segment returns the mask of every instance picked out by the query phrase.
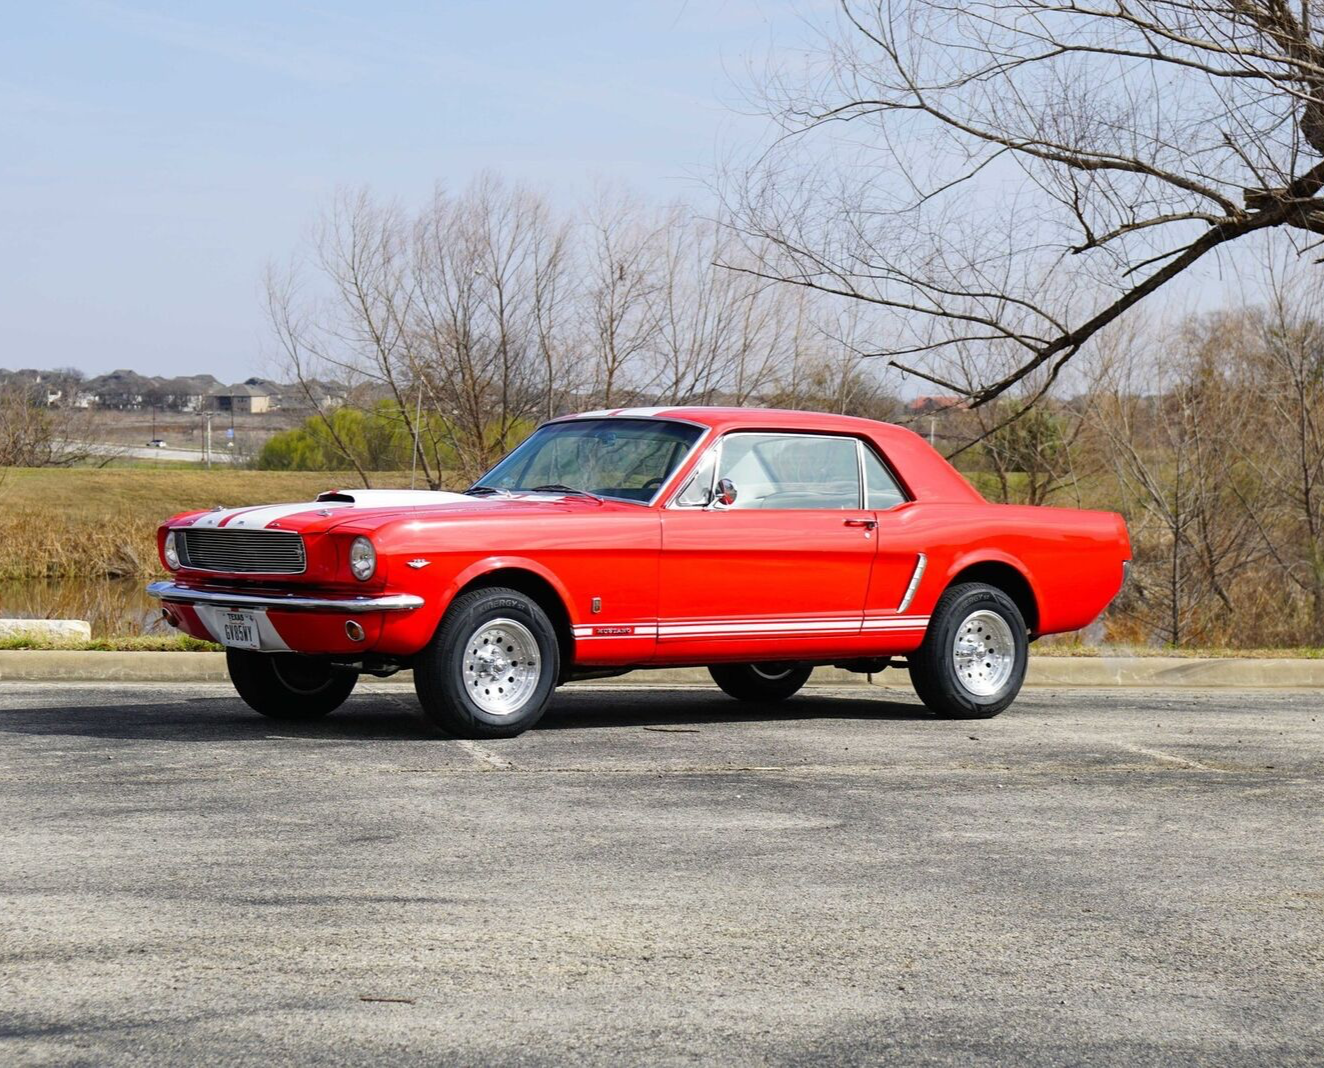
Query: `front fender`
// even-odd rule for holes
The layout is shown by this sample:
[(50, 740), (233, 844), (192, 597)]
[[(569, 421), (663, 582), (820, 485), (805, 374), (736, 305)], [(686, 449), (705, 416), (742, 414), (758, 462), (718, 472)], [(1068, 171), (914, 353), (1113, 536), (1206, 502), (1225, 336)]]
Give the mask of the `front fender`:
[(572, 624), (578, 621), (576, 617), (574, 602), (562, 580), (544, 565), (528, 557), (508, 554), (499, 554), (475, 560), (455, 574), (442, 592), (442, 614), (460, 591), (469, 584), (495, 571), (513, 569), (532, 573), (547, 583), (560, 599)]

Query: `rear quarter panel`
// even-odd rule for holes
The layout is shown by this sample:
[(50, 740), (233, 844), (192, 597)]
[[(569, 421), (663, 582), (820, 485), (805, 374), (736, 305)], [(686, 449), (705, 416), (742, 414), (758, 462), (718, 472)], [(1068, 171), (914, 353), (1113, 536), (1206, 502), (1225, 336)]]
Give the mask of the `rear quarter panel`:
[(1076, 630), (1094, 621), (1121, 589), (1124, 563), (1132, 555), (1123, 519), (1114, 513), (1055, 508), (988, 504), (973, 505), (916, 504), (910, 517), (917, 540), (928, 547), (929, 562), (912, 610), (931, 613), (945, 589), (966, 569), (979, 563), (1005, 563), (1020, 572), (1031, 588), (1037, 607), (1036, 635)]

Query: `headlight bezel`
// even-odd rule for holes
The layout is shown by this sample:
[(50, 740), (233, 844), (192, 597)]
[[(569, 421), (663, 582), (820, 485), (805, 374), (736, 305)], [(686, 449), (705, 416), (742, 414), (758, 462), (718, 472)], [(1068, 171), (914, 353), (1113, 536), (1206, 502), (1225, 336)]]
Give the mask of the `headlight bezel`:
[(354, 538), (349, 548), (349, 566), (351, 574), (360, 582), (370, 581), (376, 573), (377, 561), (375, 547), (368, 537), (360, 535)]
[(162, 547), (162, 555), (167, 568), (174, 572), (180, 569), (180, 559), (176, 542), (176, 532), (171, 529), (166, 532)]

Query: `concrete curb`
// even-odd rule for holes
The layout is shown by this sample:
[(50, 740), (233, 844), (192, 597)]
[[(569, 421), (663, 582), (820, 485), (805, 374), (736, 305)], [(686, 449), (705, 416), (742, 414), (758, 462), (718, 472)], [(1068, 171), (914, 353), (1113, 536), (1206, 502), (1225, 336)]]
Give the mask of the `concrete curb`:
[[(1069, 687), (1324, 688), (1324, 659), (1273, 658), (1269, 659), (1146, 657), (1066, 657), (1032, 656), (1027, 679), (1028, 686)], [(57, 650), (0, 650), (0, 681), (227, 682), (224, 654), (213, 652), (92, 652)], [(687, 668), (637, 672), (611, 679), (594, 681), (592, 685), (713, 685), (705, 669)], [(831, 668), (815, 670), (812, 685), (868, 685), (868, 677)], [(873, 677), (875, 686), (909, 686), (905, 671), (887, 671)], [(402, 672), (388, 681), (407, 684), (413, 681), (409, 672)]]

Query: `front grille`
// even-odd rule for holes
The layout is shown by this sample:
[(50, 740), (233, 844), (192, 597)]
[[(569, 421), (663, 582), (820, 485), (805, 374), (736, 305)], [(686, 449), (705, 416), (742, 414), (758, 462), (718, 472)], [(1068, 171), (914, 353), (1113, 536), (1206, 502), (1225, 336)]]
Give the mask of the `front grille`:
[(235, 573), (296, 574), (305, 571), (306, 561), (302, 538), (297, 534), (285, 531), (257, 530), (231, 530), (217, 528), (181, 530), (181, 563), (187, 568)]

